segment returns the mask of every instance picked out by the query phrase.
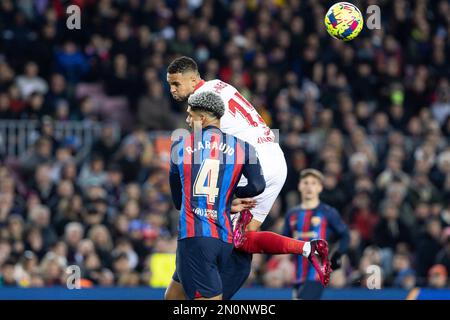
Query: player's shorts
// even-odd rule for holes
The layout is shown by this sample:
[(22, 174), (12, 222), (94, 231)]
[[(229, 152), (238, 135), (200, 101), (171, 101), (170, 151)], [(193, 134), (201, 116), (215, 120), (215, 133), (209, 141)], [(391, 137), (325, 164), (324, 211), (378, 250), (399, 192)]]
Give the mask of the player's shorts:
[(223, 289), (222, 280), (220, 274), (228, 264), (233, 249), (233, 245), (211, 237), (195, 237), (182, 239), (178, 241), (176, 258), (176, 270), (173, 279), (181, 283), (186, 294), (189, 299), (200, 298), (198, 297), (211, 298), (217, 296), (223, 293)]
[(320, 282), (318, 281), (317, 281), (308, 280), (301, 284), (299, 284), (294, 286), (293, 293), (293, 299), (296, 300), (320, 300), (321, 297), (324, 289)]
[[(225, 267), (221, 269), (220, 274), (221, 279), (222, 283), (222, 288), (223, 300), (230, 300), (237, 292), (243, 285), (247, 279), (249, 275), (251, 270), (252, 254), (250, 254), (233, 249), (232, 253)], [(172, 278), (175, 282), (182, 283), (178, 275), (178, 270), (176, 270)]]
[[(287, 166), (283, 151), (277, 143), (269, 143), (267, 144), (263, 144), (257, 147), (256, 150), (260, 164), (262, 168), (266, 184), (265, 190), (259, 195), (253, 198), (256, 200), (256, 206), (251, 211), (254, 219), (262, 223), (263, 223), (285, 183), (287, 175)], [(243, 175), (239, 182), (238, 186), (244, 186), (247, 184), (247, 180)]]
[(232, 254), (225, 268), (221, 273), (221, 275), (223, 286), (223, 300), (230, 300), (244, 284), (248, 278), (251, 271), (252, 254), (247, 253), (243, 252), (233, 249)]

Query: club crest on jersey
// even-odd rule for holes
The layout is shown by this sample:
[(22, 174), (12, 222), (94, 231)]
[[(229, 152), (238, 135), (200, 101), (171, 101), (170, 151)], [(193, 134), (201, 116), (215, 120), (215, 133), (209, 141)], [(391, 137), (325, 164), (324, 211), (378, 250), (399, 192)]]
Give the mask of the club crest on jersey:
[(321, 218), (316, 216), (315, 216), (311, 218), (311, 223), (314, 227), (318, 227), (316, 226), (320, 225), (321, 221)]

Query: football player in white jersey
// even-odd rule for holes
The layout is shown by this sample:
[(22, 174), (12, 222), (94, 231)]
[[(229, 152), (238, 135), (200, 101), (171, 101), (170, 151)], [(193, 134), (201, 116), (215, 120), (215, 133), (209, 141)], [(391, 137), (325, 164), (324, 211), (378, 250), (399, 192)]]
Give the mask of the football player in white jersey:
[[(279, 254), (293, 254), (302, 255), (310, 260), (321, 276), (323, 286), (328, 284), (330, 272), (328, 256), (328, 246), (325, 240), (319, 239), (308, 241), (301, 241), (271, 232), (264, 232), (258, 231), (263, 223), (282, 188), (286, 179), (287, 169), (285, 158), (272, 130), (268, 127), (255, 108), (231, 85), (217, 79), (205, 82), (200, 76), (196, 62), (191, 58), (183, 56), (173, 60), (167, 69), (167, 80), (173, 98), (178, 101), (186, 101), (192, 93), (203, 91), (212, 91), (220, 95), (226, 107), (225, 113), (220, 120), (220, 129), (224, 132), (247, 142), (255, 148), (261, 165), (266, 183), (266, 187), (263, 193), (253, 199), (235, 199), (231, 210), (240, 211), (234, 230), (234, 265), (224, 271), (222, 276), (223, 286), (223, 299), (230, 299), (245, 281), (250, 273), (251, 261), (251, 254), (256, 253)], [(166, 293), (165, 299), (182, 299), (184, 295), (175, 271), (174, 277)], [(244, 177), (238, 185), (245, 185), (246, 181)]]

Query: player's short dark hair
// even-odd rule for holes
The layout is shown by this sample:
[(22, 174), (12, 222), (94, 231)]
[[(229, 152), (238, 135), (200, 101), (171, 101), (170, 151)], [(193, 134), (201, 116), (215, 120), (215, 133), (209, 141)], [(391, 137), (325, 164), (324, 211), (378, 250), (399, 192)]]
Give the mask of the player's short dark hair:
[(188, 100), (188, 104), (191, 108), (191, 110), (196, 111), (204, 111), (208, 112), (212, 114), (219, 119), (222, 117), (225, 111), (225, 106), (223, 101), (219, 95), (211, 91), (200, 91), (202, 92), (195, 93), (190, 96)]
[(322, 173), (319, 170), (311, 168), (309, 168), (301, 171), (300, 176), (300, 181), (305, 178), (309, 176), (312, 176), (318, 179), (321, 183), (322, 185), (324, 182), (324, 177)]
[(177, 58), (171, 62), (167, 69), (167, 73), (171, 74), (180, 73), (184, 73), (189, 71), (198, 72), (198, 67), (196, 62), (191, 58), (186, 56), (182, 56), (182, 57)]

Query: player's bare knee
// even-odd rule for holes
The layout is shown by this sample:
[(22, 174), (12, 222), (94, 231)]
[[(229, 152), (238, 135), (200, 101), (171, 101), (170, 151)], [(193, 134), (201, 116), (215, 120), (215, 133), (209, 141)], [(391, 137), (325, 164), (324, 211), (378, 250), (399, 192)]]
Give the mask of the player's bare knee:
[(177, 300), (172, 296), (174, 296), (173, 291), (169, 286), (165, 291), (164, 296), (164, 300)]
[(165, 291), (164, 300), (186, 300), (185, 296), (179, 292), (178, 292), (175, 290), (170, 290), (168, 289)]
[(169, 285), (165, 292), (164, 296), (164, 300), (186, 300), (186, 298), (183, 290), (180, 284), (176, 282), (172, 281)]

